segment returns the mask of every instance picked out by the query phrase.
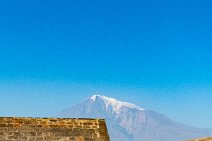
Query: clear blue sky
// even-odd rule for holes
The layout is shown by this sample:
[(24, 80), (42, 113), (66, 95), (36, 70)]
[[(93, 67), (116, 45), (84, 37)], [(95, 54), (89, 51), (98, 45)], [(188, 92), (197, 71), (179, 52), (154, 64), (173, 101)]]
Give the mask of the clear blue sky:
[(151, 109), (164, 114), (178, 121), (200, 127), (212, 127), (212, 16), (212, 0), (108, 0), (106, 1), (98, 0), (0, 0), (0, 116), (50, 116), (65, 108), (69, 107), (83, 100), (90, 95), (98, 93), (126, 101), (132, 102), (147, 109)]

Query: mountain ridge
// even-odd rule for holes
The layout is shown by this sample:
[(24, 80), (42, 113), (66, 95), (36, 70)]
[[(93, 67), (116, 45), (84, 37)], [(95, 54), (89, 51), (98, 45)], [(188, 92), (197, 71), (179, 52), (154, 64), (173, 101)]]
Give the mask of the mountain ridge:
[(65, 110), (60, 113), (58, 117), (73, 117), (80, 118), (84, 117), (89, 118), (105, 118), (108, 126), (108, 131), (112, 141), (122, 140), (125, 141), (170, 141), (170, 140), (174, 141), (178, 141), (187, 139), (192, 138), (197, 138), (201, 137), (208, 136), (212, 133), (212, 130), (208, 130), (196, 128), (183, 124), (176, 122), (162, 114), (153, 111), (140, 108), (140, 107), (130, 103), (120, 101), (115, 99), (100, 95), (93, 95), (85, 100), (85, 101), (71, 108)]

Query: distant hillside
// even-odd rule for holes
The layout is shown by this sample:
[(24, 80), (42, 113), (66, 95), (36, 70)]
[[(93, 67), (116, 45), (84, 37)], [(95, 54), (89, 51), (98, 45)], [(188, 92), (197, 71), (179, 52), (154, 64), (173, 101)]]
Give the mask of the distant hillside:
[(191, 140), (186, 140), (189, 141), (212, 141), (212, 137), (210, 137), (208, 138), (197, 139)]

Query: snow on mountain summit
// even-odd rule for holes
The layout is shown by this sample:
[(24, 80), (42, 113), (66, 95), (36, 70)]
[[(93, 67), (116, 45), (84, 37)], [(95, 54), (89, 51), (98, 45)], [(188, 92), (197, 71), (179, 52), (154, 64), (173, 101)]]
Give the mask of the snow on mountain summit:
[(125, 102), (119, 101), (113, 98), (111, 98), (101, 95), (94, 95), (88, 98), (88, 99), (94, 102), (100, 100), (102, 100), (104, 103), (106, 107), (107, 110), (109, 106), (111, 106), (114, 112), (115, 111), (116, 113), (120, 113), (119, 112), (122, 107), (132, 108), (135, 108), (139, 110), (145, 110), (133, 104)]

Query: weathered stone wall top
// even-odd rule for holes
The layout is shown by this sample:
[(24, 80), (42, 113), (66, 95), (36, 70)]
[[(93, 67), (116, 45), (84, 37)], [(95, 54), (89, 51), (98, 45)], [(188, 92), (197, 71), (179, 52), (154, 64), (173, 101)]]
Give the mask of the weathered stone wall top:
[(28, 118), (6, 117), (0, 117), (0, 141), (14, 141), (12, 140), (21, 141), (42, 140), (61, 141), (109, 141), (109, 137), (107, 131), (106, 125), (104, 119), (93, 119), (61, 118)]
[(0, 127), (36, 127), (72, 127), (80, 127), (78, 126), (85, 128), (99, 128), (99, 122), (101, 121), (105, 122), (104, 121), (103, 119), (78, 119), (60, 118), (25, 118), (7, 117), (0, 117)]

